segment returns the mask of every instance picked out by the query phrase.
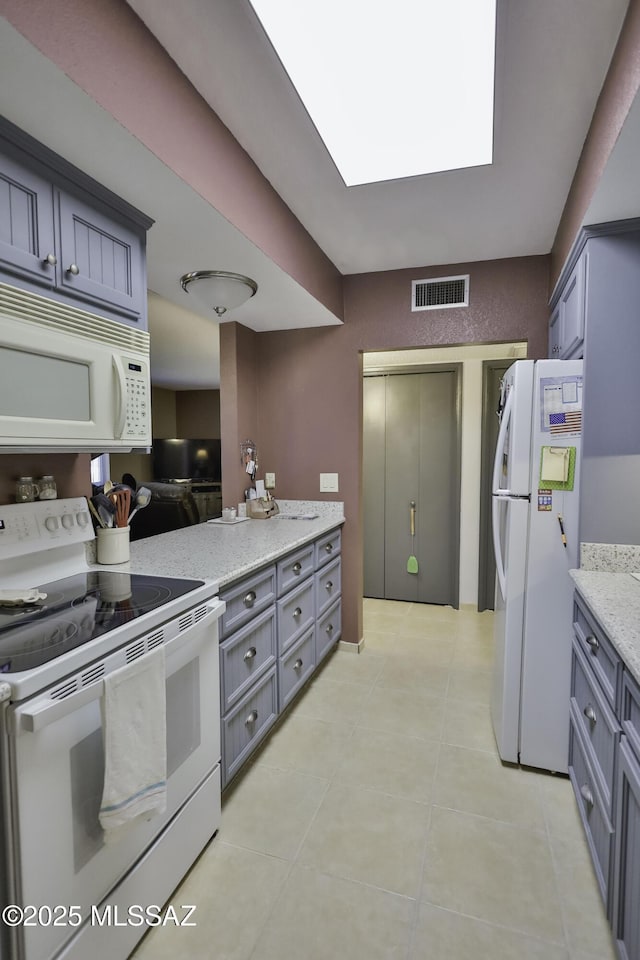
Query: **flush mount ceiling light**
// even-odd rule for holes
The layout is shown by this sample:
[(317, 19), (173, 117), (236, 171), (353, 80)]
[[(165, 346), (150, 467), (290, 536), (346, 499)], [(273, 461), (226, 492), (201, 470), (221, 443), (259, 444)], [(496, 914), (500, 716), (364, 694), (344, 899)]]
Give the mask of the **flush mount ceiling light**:
[(180, 282), (184, 291), (192, 295), (195, 300), (206, 309), (212, 309), (220, 318), (229, 310), (240, 306), (256, 293), (258, 286), (255, 281), (246, 276), (226, 271), (210, 270), (192, 271), (182, 276)]

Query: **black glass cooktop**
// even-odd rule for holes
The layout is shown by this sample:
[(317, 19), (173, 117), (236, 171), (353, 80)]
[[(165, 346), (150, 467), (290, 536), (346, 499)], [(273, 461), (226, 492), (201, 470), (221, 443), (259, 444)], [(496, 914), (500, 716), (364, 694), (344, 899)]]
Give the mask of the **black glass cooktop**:
[(11, 607), (0, 605), (0, 674), (19, 672), (37, 667), (83, 644), (142, 616), (157, 608), (202, 586), (203, 581), (159, 577), (100, 570), (87, 572), (37, 586), (38, 590), (48, 596), (35, 604)]

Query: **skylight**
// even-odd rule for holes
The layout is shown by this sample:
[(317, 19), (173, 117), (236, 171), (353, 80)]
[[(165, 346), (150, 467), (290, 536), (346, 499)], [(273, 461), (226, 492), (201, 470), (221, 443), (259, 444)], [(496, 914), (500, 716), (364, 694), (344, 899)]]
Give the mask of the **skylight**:
[(352, 0), (250, 0), (267, 34), (347, 186), (492, 163), (495, 32), (495, 0)]

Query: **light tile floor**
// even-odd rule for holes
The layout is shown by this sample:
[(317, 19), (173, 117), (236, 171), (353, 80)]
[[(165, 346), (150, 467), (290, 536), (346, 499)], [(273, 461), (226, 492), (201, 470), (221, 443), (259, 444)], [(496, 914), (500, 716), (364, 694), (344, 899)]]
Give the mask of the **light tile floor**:
[(497, 756), (488, 711), (493, 615), (399, 602), (365, 600), (365, 648), (361, 654), (335, 652), (224, 799), (222, 827), (170, 902), (196, 904), (196, 927), (152, 929), (133, 956), (141, 960), (406, 960), (616, 960), (568, 779), (501, 764)]

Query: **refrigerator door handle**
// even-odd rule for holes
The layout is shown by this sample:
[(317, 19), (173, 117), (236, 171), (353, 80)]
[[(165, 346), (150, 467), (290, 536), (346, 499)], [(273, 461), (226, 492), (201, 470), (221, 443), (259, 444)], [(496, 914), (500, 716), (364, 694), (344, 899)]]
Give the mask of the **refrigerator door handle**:
[(493, 540), (496, 571), (503, 599), (506, 597), (506, 579), (504, 561), (502, 554), (500, 539), (499, 516), (500, 501), (507, 498), (502, 498), (492, 497), (492, 518)]
[(508, 393), (502, 416), (497, 440), (493, 474), (492, 489), (494, 495), (508, 495), (508, 492), (500, 488), (500, 475), (503, 458), (503, 450), (513, 406), (514, 389), (510, 389)]

